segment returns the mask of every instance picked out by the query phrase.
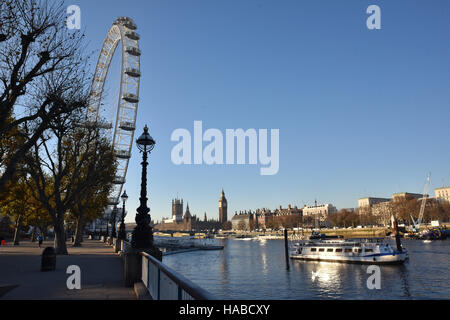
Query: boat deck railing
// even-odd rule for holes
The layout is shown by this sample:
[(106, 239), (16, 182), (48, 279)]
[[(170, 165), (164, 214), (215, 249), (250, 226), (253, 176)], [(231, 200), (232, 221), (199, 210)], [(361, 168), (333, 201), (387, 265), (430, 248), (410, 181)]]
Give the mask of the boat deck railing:
[(350, 241), (337, 242), (329, 241), (325, 242), (319, 241), (309, 241), (305, 243), (304, 242), (303, 246), (308, 246), (308, 247), (312, 246), (317, 247), (359, 247), (372, 244), (374, 245), (389, 246), (389, 244), (385, 242), (370, 242)]

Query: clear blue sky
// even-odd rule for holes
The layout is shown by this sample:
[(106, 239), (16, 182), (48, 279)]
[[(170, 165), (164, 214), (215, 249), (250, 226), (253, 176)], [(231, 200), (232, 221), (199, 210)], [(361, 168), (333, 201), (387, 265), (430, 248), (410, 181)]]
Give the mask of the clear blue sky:
[[(237, 210), (293, 205), (313, 204), (315, 200), (332, 203), (339, 208), (357, 206), (357, 198), (367, 196), (389, 197), (395, 192), (422, 192), (428, 171), (432, 171), (431, 188), (450, 184), (450, 40), (450, 2), (445, 0), (424, 1), (330, 0), (279, 1), (267, 0), (175, 0), (142, 1), (83, 0), (66, 3), (79, 5), (82, 12), (82, 25), (91, 49), (96, 51), (92, 57), (93, 69), (102, 43), (113, 21), (120, 16), (129, 16), (136, 22), (141, 38), (141, 92), (136, 135), (140, 134), (144, 125), (148, 124), (157, 144), (150, 158), (149, 177), (149, 202), (152, 218), (156, 220), (170, 216), (170, 200), (177, 195), (188, 202), (192, 213), (202, 217), (206, 210), (208, 217), (218, 218), (218, 199), (223, 186), (229, 202), (229, 218)], [(186, 128), (193, 132), (193, 120), (202, 120), (204, 128), (230, 129), (241, 128), (280, 128), (280, 169), (276, 176), (260, 176), (258, 166), (177, 166), (171, 163), (170, 153), (175, 143), (170, 141), (171, 132), (178, 128)], [(140, 188), (140, 155), (134, 146), (125, 188), (129, 196), (127, 221), (133, 221)], [(120, 53), (116, 53), (110, 74), (108, 99), (116, 107)], [(366, 26), (366, 8), (372, 4), (380, 5), (382, 30), (368, 30)]]

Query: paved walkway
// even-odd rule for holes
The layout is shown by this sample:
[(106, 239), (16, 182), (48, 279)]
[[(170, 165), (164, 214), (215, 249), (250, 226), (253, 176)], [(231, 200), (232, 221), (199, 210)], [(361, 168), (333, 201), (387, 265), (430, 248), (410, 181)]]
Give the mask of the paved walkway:
[[(85, 240), (82, 247), (73, 248), (70, 243), (67, 244), (69, 255), (56, 257), (56, 271), (40, 272), (42, 251), (48, 246), (53, 246), (53, 242), (44, 242), (41, 249), (36, 242), (22, 241), (19, 246), (14, 246), (10, 243), (6, 246), (0, 246), (0, 299), (23, 299), (27, 300), (46, 299), (72, 299), (93, 300), (118, 299), (123, 300), (136, 299), (133, 289), (123, 286), (123, 266), (122, 259), (114, 253), (113, 248), (97, 240)], [(67, 278), (71, 275), (66, 272), (68, 265), (78, 265), (81, 270), (81, 290), (68, 290), (66, 284)]]

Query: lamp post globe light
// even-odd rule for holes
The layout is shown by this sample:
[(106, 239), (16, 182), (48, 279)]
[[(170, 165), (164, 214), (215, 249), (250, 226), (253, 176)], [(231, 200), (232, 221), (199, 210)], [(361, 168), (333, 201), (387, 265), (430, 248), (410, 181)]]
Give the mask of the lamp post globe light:
[(144, 132), (136, 141), (138, 148), (143, 155), (141, 184), (140, 203), (135, 219), (136, 223), (136, 227), (133, 229), (131, 244), (132, 248), (144, 250), (161, 260), (161, 253), (153, 244), (153, 235), (150, 223), (151, 219), (149, 214), (150, 210), (147, 205), (147, 167), (148, 165), (147, 158), (153, 149), (156, 143), (149, 133), (147, 125), (145, 125)]
[(128, 197), (125, 190), (124, 191), (121, 197), (121, 198), (123, 202), (122, 214), (120, 228), (119, 226), (118, 239), (121, 240), (126, 240), (126, 232), (124, 218), (125, 220), (125, 202), (127, 201)]

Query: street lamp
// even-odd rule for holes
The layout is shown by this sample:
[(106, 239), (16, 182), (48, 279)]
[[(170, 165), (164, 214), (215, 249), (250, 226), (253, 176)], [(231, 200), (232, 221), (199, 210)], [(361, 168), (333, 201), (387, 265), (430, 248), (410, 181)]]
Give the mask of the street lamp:
[(131, 244), (132, 248), (139, 249), (148, 249), (153, 248), (153, 236), (150, 224), (151, 219), (149, 214), (150, 210), (147, 206), (147, 168), (148, 164), (147, 160), (148, 154), (150, 154), (154, 147), (156, 142), (149, 134), (147, 125), (145, 125), (144, 132), (136, 141), (138, 148), (143, 155), (141, 184), (140, 203), (135, 219), (136, 223), (136, 226), (133, 231)]
[(112, 211), (112, 225), (111, 238), (115, 238), (116, 236), (116, 219), (118, 210), (117, 205), (114, 205), (114, 207)]
[(128, 197), (128, 196), (126, 193), (126, 191), (124, 191), (121, 197), (121, 198), (123, 202), (123, 208), (121, 222), (119, 229), (118, 238), (120, 240), (126, 240), (126, 236), (125, 223), (124, 221), (125, 217), (125, 202), (127, 201)]

